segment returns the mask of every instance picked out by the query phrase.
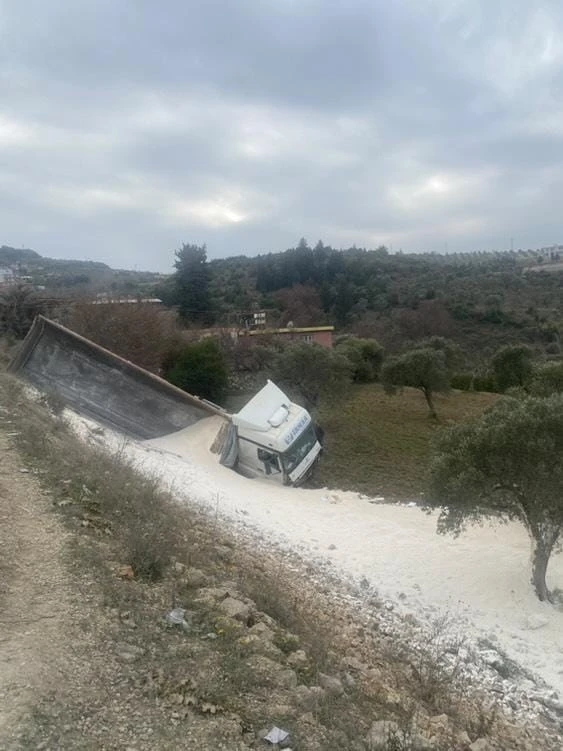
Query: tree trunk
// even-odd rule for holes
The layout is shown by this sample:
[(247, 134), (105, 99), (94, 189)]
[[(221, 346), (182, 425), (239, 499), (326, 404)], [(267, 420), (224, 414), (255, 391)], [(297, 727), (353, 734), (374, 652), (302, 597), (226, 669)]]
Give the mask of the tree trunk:
[(534, 546), (532, 557), (532, 584), (540, 601), (544, 601), (553, 602), (552, 598), (546, 583), (546, 573), (551, 552), (551, 546), (545, 544), (536, 540)]
[(437, 414), (433, 402), (432, 395), (432, 391), (429, 389), (423, 388), (423, 392), (430, 411), (430, 417), (437, 420)]
[(531, 558), (532, 568), (531, 582), (539, 601), (554, 602), (546, 582), (546, 573), (551, 554), (559, 538), (562, 526), (547, 519), (539, 519), (531, 515), (524, 502), (520, 501), (521, 518), (528, 532), (532, 546), (532, 554)]

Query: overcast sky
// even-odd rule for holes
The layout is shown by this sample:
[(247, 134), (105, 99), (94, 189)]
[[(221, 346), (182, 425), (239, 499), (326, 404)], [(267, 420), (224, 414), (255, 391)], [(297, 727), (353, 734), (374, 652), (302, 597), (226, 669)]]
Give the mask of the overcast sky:
[(101, 260), (117, 267), (169, 271), (175, 250), (184, 242), (207, 243), (209, 258), (283, 250), (305, 236), (312, 245), (319, 239), (336, 247), (385, 245), (408, 252), (501, 249), (531, 247), (563, 242), (563, 2), (555, 0), (169, 0), (0, 0), (0, 245), (27, 246), (47, 256)]

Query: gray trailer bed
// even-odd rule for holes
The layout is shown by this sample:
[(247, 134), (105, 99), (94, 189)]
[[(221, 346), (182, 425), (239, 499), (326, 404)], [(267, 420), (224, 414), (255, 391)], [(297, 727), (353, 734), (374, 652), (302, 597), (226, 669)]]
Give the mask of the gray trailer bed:
[(150, 439), (185, 428), (203, 418), (218, 414), (229, 420), (229, 415), (218, 407), (185, 392), (157, 376), (105, 349), (65, 327), (39, 315), (35, 320), (20, 349), (8, 369), (44, 393), (58, 394), (68, 406), (83, 414), (137, 439)]

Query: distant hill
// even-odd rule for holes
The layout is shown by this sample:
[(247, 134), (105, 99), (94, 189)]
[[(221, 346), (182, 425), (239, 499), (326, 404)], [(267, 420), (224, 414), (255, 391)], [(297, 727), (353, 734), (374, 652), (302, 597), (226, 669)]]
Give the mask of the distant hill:
[(212, 304), (218, 324), (238, 320), (246, 311), (265, 310), (268, 325), (286, 325), (290, 320), (296, 326), (335, 325), (339, 333), (352, 333), (377, 339), (389, 355), (430, 336), (444, 336), (457, 342), (468, 355), (468, 367), (487, 360), (501, 345), (526, 342), (540, 355), (561, 356), (563, 329), (562, 306), (563, 272), (555, 254), (546, 259), (541, 251), (524, 251), (457, 253), (447, 255), (390, 253), (383, 247), (372, 250), (361, 248), (336, 249), (319, 242), (313, 249), (303, 239), (296, 248), (251, 258), (241, 257), (214, 260), (209, 263), (211, 280), (210, 287)]
[(161, 279), (161, 274), (150, 272), (113, 269), (105, 263), (97, 261), (69, 259), (56, 259), (43, 256), (31, 249), (20, 249), (2, 245), (0, 249), (0, 267), (12, 267), (17, 274), (49, 294), (75, 297), (103, 293), (152, 296), (152, 287)]
[(13, 264), (41, 260), (42, 256), (33, 250), (24, 248), (19, 249), (4, 245), (0, 246), (0, 265), (11, 265)]

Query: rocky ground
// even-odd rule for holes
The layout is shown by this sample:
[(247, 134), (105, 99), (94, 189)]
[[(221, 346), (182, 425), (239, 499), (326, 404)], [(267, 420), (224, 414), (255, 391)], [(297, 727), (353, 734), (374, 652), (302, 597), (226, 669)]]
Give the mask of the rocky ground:
[[(495, 698), (503, 679), (483, 695), (472, 683), (472, 662), (459, 645), (433, 640), (437, 651), (409, 652), (408, 622), (403, 639), (397, 637), (395, 615), (376, 599), (358, 612), (358, 593), (348, 593), (345, 587), (277, 552), (244, 545), (206, 519), (191, 517), (185, 551), (167, 561), (165, 577), (154, 583), (141, 576), (118, 544), (118, 517), (103, 518), (85, 468), (93, 459), (63, 432), (46, 433), (46, 417), (21, 422), (20, 407), (5, 399), (0, 415), (0, 749), (223, 749), (227, 750), (291, 748), (295, 751), (445, 749), (468, 751), (559, 749), (561, 745), (557, 712), (526, 714), (517, 696), (512, 696), (519, 709), (509, 717)], [(66, 461), (52, 471), (62, 451)], [(74, 450), (78, 458), (74, 465), (68, 458)]]

